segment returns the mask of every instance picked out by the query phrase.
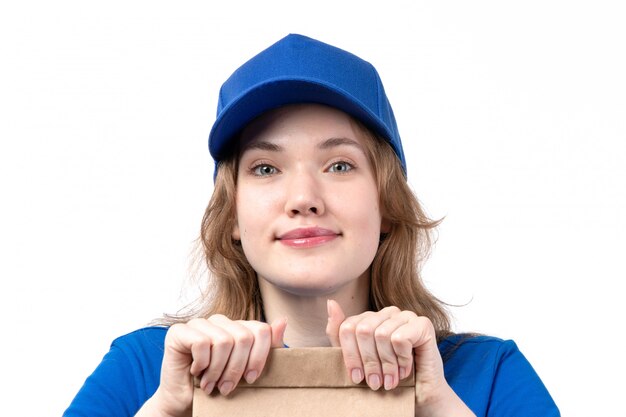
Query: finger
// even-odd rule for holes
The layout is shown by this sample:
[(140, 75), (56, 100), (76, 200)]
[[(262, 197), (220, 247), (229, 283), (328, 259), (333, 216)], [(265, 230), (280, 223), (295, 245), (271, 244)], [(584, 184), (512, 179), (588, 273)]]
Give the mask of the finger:
[(173, 409), (185, 410), (191, 405), (193, 394), (193, 380), (189, 375), (199, 376), (206, 367), (210, 359), (210, 338), (205, 334), (190, 327), (184, 323), (179, 323), (171, 326), (168, 330), (165, 339), (159, 389), (166, 398), (171, 398)]
[(178, 385), (185, 385), (189, 382), (188, 373), (198, 377), (208, 365), (210, 358), (210, 353), (211, 339), (206, 334), (182, 323), (171, 325), (166, 335), (164, 346), (164, 361), (167, 365), (162, 372), (162, 378), (167, 374), (167, 382), (171, 384), (176, 380)]
[(329, 299), (327, 302), (328, 320), (326, 328), (326, 333), (330, 341), (332, 347), (337, 347), (341, 346), (339, 335), (339, 332), (341, 324), (345, 319), (345, 315), (339, 304), (334, 300)]
[(248, 360), (254, 339), (254, 335), (247, 327), (236, 321), (233, 321), (221, 315), (217, 315), (212, 317), (208, 320), (219, 326), (231, 336), (233, 343), (231, 351), (226, 364), (217, 383), (217, 387), (222, 395), (227, 395), (233, 390), (240, 380), (247, 366)]
[(197, 330), (203, 333), (209, 337), (211, 341), (210, 354), (210, 360), (204, 371), (201, 378), (200, 385), (205, 392), (210, 393), (221, 376), (226, 365), (234, 343), (232, 336), (221, 328), (212, 323), (209, 320), (199, 319), (188, 322), (188, 326)]
[(384, 386), (386, 390), (392, 389), (396, 387), (401, 379), (405, 378), (410, 372), (413, 361), (413, 351), (410, 343), (404, 343), (396, 336), (396, 346), (393, 345), (392, 338), (395, 334), (397, 330), (409, 322), (412, 317), (416, 317), (414, 313), (408, 311), (397, 314), (381, 323), (375, 330), (375, 337), (377, 350), (381, 363), (383, 372)]
[(360, 352), (356, 336), (356, 329), (357, 325), (363, 318), (366, 314), (375, 314), (372, 312), (367, 312), (360, 315), (347, 318), (341, 323), (339, 331), (339, 337), (345, 365), (349, 375), (353, 383), (357, 384), (361, 382), (365, 376)]
[[(413, 349), (420, 349), (425, 345), (432, 344), (436, 339), (434, 328), (431, 321), (427, 318), (422, 316), (411, 316), (406, 324), (397, 329), (392, 336), (392, 344), (399, 349), (406, 349), (408, 345)], [(411, 312), (402, 312), (406, 314)]]
[[(363, 317), (356, 326), (356, 337), (364, 371), (365, 377), (370, 388), (377, 390), (386, 383), (386, 387), (392, 387), (394, 383), (398, 378), (397, 364), (393, 350), (390, 345), (379, 353), (375, 334), (379, 326), (393, 315), (400, 311), (394, 307), (384, 309), (378, 312)], [(383, 371), (381, 354), (385, 355), (385, 360), (387, 367)], [(387, 381), (383, 378), (387, 376)]]
[(418, 334), (421, 330), (416, 325), (420, 318), (412, 312), (404, 311), (396, 317), (385, 324), (385, 331), (391, 331), (389, 339), (397, 358), (400, 379), (406, 378), (411, 372), (414, 361), (414, 353), (413, 349), (415, 343), (419, 338)]
[(261, 373), (266, 363), (271, 344), (271, 327), (266, 323), (255, 321), (241, 321), (240, 323), (248, 328), (252, 332), (254, 339), (249, 355), (247, 366), (243, 376), (247, 383), (253, 383)]
[(285, 347), (284, 340), (283, 341), (285, 331), (287, 326), (287, 318), (279, 318), (270, 324), (271, 330), (271, 347), (277, 348), (281, 348)]
[(404, 325), (398, 328), (392, 335), (392, 343), (395, 350), (405, 349), (411, 349), (413, 356), (413, 363), (418, 377), (427, 380), (433, 376), (436, 378), (443, 377), (443, 371), (441, 355), (437, 347), (436, 336), (434, 328), (431, 321), (425, 317), (416, 316)]

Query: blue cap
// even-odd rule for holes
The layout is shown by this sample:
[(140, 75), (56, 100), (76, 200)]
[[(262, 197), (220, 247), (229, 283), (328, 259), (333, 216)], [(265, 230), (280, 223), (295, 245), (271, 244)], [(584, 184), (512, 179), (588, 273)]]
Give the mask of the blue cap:
[(209, 136), (209, 150), (216, 163), (230, 155), (234, 148), (233, 139), (247, 124), (265, 112), (288, 104), (315, 103), (327, 105), (343, 111), (358, 120), (390, 143), (406, 172), (406, 164), (401, 141), (393, 112), (384, 90), (382, 82), (376, 70), (371, 64), (348, 52), (302, 35), (290, 34), (263, 51), (245, 63), (232, 74), (221, 87), (218, 102), (217, 117)]

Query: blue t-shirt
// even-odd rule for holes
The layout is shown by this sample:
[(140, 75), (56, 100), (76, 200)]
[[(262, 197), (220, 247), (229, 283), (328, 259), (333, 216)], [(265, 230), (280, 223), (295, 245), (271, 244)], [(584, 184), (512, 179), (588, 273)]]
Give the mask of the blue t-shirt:
[[(513, 342), (485, 336), (468, 337), (452, 336), (442, 341), (438, 346), (444, 360), (445, 377), (448, 383), (457, 394), (477, 416), (524, 416), (560, 416), (558, 409), (544, 385), (532, 367)], [(94, 372), (89, 376), (69, 407), (63, 417), (87, 416), (92, 417), (134, 416), (147, 399), (153, 395), (159, 384), (166, 327), (149, 327), (138, 330), (114, 340), (109, 351)]]

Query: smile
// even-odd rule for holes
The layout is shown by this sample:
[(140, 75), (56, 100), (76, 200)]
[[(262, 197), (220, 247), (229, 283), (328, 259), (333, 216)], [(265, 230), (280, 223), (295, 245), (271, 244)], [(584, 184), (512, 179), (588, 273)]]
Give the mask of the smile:
[(331, 230), (315, 227), (309, 228), (298, 228), (281, 235), (277, 238), (281, 243), (287, 246), (295, 248), (309, 248), (319, 246), (329, 242), (340, 236), (341, 235)]

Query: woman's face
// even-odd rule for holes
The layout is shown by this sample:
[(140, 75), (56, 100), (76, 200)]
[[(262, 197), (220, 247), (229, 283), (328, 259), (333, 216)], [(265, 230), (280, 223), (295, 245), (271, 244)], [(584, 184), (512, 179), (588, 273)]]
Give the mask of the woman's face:
[(349, 285), (355, 286), (368, 278), (369, 268), (377, 251), (381, 229), (381, 219), (376, 182), (364, 148), (365, 140), (345, 113), (325, 106), (308, 104), (288, 106), (269, 112), (246, 127), (241, 138), (242, 151), (239, 162), (236, 201), (237, 222), (232, 237), (240, 241), (245, 255), (260, 279), (279, 289), (297, 295), (311, 296), (332, 294)]

